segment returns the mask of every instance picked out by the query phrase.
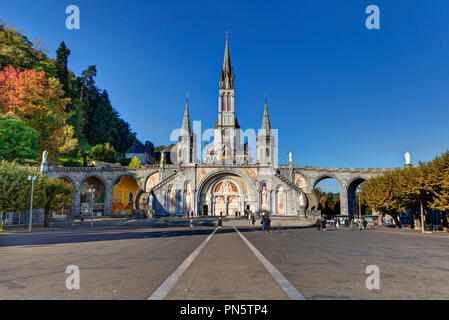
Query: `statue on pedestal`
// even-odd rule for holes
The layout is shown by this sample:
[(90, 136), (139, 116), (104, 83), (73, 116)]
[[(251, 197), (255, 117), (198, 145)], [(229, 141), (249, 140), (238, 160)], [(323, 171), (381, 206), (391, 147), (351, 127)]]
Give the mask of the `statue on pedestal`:
[(292, 154), (292, 152), (290, 152), (289, 155), (289, 164), (292, 163), (293, 163)]
[(406, 166), (411, 165), (411, 157), (409, 152), (406, 152), (404, 156), (405, 156), (405, 164)]

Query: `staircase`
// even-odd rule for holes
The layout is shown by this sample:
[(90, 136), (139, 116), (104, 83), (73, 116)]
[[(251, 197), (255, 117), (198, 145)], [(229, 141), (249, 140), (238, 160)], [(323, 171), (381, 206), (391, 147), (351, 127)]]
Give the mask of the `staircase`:
[(299, 187), (288, 179), (283, 176), (282, 175), (277, 173), (278, 174), (275, 174), (276, 177), (291, 188), (295, 190), (299, 193), (304, 193)]
[(179, 175), (181, 171), (178, 171), (169, 176), (154, 187), (153, 190), (154, 192), (158, 190), (168, 183), (169, 182), (174, 179)]

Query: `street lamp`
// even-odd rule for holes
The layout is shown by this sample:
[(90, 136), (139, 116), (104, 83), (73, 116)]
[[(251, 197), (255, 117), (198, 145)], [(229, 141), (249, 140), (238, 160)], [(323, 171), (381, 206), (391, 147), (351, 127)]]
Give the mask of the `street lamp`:
[(91, 209), (91, 227), (93, 227), (93, 200), (94, 194), (96, 190), (97, 189), (93, 188), (88, 192), (90, 192), (90, 196), (91, 206), (90, 211)]
[(357, 192), (358, 196), (359, 208), (359, 219), (361, 222), (361, 192), (360, 187)]
[(32, 216), (33, 204), (34, 186), (34, 181), (39, 177), (35, 176), (28, 176), (28, 180), (30, 180), (32, 181), (31, 192), (30, 209), (30, 216), (29, 227), (29, 231), (33, 230), (32, 229)]

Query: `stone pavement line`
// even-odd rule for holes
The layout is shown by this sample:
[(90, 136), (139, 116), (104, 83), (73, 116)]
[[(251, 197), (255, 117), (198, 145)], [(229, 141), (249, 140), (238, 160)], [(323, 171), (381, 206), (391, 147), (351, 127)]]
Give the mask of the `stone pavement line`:
[(218, 229), (218, 226), (187, 258), (158, 288), (153, 293), (147, 300), (163, 300), (168, 294), (173, 287), (181, 277), (187, 269), (197, 257), (201, 251), (211, 239)]
[(259, 260), (266, 269), (276, 281), (284, 291), (290, 300), (306, 300), (304, 296), (278, 271), (253, 245), (240, 233), (236, 227), (233, 227), (242, 239), (248, 246), (250, 249)]

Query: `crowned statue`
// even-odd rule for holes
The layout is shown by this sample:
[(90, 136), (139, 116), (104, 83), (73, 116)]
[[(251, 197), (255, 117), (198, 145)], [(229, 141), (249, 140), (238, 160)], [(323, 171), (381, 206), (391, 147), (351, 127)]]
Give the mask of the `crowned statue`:
[(404, 156), (405, 156), (405, 165), (407, 166), (411, 165), (411, 156), (409, 152), (406, 152)]

